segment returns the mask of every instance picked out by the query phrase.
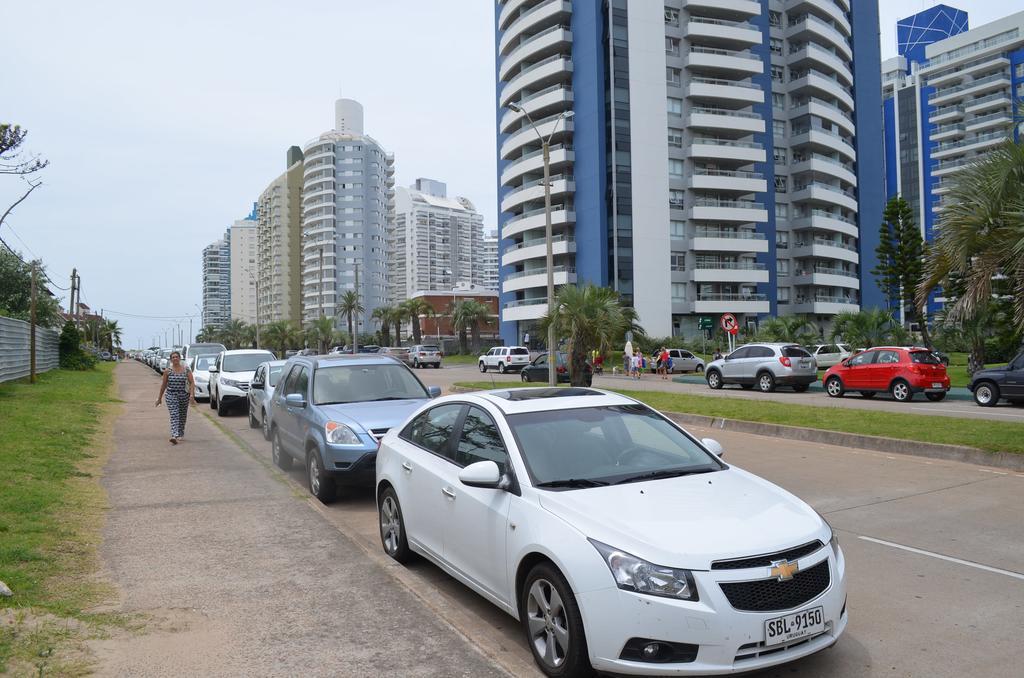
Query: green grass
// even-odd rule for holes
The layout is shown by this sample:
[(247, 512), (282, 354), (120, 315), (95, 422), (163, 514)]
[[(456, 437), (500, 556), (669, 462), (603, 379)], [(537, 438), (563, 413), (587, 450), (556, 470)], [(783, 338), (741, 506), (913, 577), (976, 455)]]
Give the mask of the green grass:
[[(1024, 424), (859, 409), (797, 405), (780, 402), (659, 392), (610, 389), (641, 401), (660, 411), (687, 413), (714, 417), (902, 439), (921, 442), (968, 446), (990, 451), (1024, 454)], [(457, 386), (478, 389), (492, 389), (493, 385), (483, 382), (458, 382)]]
[(455, 354), (453, 355), (445, 355), (442, 360), (442, 364), (474, 365), (477, 364), (478, 360), (480, 354), (463, 355)]
[(68, 623), (42, 624), (39, 619), (98, 621), (101, 617), (83, 611), (104, 599), (109, 590), (90, 577), (97, 570), (96, 548), (107, 502), (98, 480), (106, 455), (112, 402), (113, 366), (106, 362), (93, 371), (78, 372), (59, 370), (41, 374), (35, 386), (23, 381), (0, 385), (0, 578), (14, 591), (14, 597), (0, 600), (28, 622), (0, 625), (0, 674), (16, 665), (21, 669), (28, 656), (44, 660), (48, 672), (61, 665), (52, 648), (67, 634)]

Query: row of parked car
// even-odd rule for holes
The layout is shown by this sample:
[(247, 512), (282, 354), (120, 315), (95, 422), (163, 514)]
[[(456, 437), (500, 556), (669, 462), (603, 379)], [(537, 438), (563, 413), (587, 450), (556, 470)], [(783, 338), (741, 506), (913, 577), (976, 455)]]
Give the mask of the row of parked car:
[[(829, 367), (820, 378), (828, 396), (837, 398), (854, 392), (865, 398), (872, 398), (880, 393), (888, 393), (895, 401), (908, 402), (922, 392), (929, 401), (938, 402), (946, 398), (951, 386), (947, 371), (948, 357), (921, 347), (882, 346), (850, 353)], [(780, 386), (788, 386), (799, 392), (804, 392), (819, 379), (818, 370), (822, 365), (817, 360), (822, 355), (795, 344), (781, 343), (758, 343), (741, 346), (726, 356), (707, 364), (705, 378), (709, 387), (716, 390), (731, 384), (768, 393)], [(1024, 351), (1005, 367), (975, 371), (968, 386), (979, 406), (994, 406), (1003, 398), (1014, 404), (1024, 404)]]
[(215, 355), (194, 355), (193, 371), (206, 361), (211, 403), (223, 415), (228, 404), (246, 404), (250, 426), (261, 426), (277, 468), (301, 466), (310, 492), (325, 503), (352, 485), (374, 488), (382, 549), (397, 563), (425, 557), (519, 621), (538, 668), (548, 676), (583, 676), (595, 670), (617, 674), (668, 675), (720, 673), (761, 669), (811, 654), (834, 644), (848, 624), (845, 561), (834, 531), (810, 506), (776, 486), (724, 462), (722, 447), (713, 439), (698, 439), (658, 412), (629, 397), (588, 388), (510, 389), (442, 397), (438, 388), (425, 386), (406, 362), (385, 354), (295, 355), (282, 362), (266, 351), (223, 351)]

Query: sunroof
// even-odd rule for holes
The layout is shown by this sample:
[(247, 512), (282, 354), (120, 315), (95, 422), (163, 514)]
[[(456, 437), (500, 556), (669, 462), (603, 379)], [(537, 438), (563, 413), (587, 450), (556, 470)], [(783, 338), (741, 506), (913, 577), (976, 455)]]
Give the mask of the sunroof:
[(509, 401), (526, 401), (536, 399), (604, 395), (597, 391), (585, 388), (576, 388), (572, 387), (564, 388), (550, 388), (526, 388), (507, 391), (498, 391), (492, 392), (493, 395)]

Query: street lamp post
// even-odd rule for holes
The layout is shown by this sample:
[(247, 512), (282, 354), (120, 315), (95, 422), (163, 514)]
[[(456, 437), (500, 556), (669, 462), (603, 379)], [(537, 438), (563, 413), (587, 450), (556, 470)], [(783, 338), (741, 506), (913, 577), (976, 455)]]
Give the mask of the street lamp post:
[[(545, 231), (546, 253), (547, 283), (547, 312), (550, 320), (554, 309), (554, 285), (553, 244), (551, 214), (550, 156), (550, 141), (557, 130), (560, 121), (573, 117), (573, 110), (563, 111), (554, 122), (551, 133), (546, 138), (541, 135), (536, 125), (526, 110), (516, 103), (509, 103), (508, 107), (511, 111), (522, 113), (542, 143), (545, 196)], [(548, 346), (548, 380), (549, 386), (557, 385), (556, 370), (556, 341), (554, 323), (549, 323), (547, 342)]]

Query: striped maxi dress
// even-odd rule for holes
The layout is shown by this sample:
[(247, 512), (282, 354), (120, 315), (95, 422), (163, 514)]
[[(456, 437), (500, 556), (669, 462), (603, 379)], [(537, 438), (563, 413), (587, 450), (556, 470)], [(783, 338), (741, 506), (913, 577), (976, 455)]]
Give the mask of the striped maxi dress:
[(170, 416), (170, 435), (174, 438), (179, 438), (184, 436), (189, 400), (187, 384), (187, 371), (178, 372), (169, 369), (167, 387), (165, 393), (165, 402)]

